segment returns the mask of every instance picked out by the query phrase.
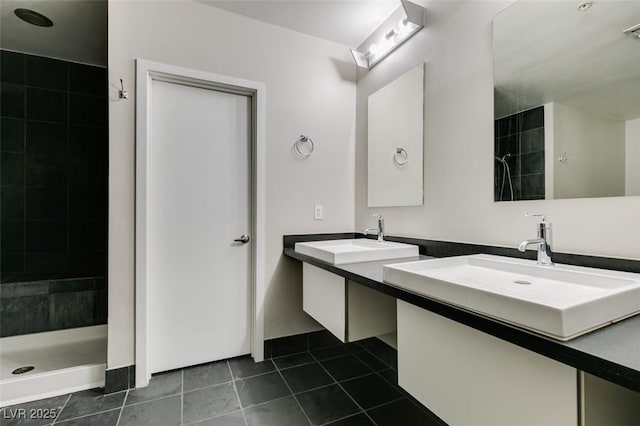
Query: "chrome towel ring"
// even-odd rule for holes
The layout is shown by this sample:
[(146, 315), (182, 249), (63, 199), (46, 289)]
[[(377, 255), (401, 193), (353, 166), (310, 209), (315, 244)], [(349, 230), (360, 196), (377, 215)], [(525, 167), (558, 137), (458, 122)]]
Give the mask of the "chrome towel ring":
[(315, 147), (312, 139), (304, 135), (300, 135), (298, 139), (293, 145), (292, 150), (295, 156), (299, 158), (304, 159), (308, 158), (313, 152)]
[(401, 168), (405, 166), (408, 162), (408, 154), (404, 148), (397, 147), (395, 151), (393, 157), (393, 161), (396, 166)]

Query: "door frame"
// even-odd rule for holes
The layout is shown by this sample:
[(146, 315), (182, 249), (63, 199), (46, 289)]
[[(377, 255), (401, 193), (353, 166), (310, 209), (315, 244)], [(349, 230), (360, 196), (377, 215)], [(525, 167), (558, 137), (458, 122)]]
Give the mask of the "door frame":
[(250, 165), (251, 207), (251, 253), (250, 266), (251, 355), (257, 361), (262, 361), (264, 357), (264, 309), (265, 205), (265, 94), (266, 88), (264, 83), (252, 81), (140, 59), (136, 59), (136, 123), (135, 226), (135, 383), (137, 388), (147, 386), (151, 376), (148, 360), (148, 295), (148, 210), (150, 155), (152, 82), (156, 80), (247, 96), (251, 99)]

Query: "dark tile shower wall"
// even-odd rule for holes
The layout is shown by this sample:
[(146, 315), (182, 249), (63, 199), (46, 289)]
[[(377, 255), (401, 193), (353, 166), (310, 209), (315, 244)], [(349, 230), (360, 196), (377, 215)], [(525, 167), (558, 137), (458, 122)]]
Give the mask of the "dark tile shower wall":
[[(545, 199), (545, 191), (544, 146), (545, 142), (544, 133), (544, 108), (543, 106), (499, 119), (495, 121), (495, 156), (501, 158), (507, 154), (511, 155), (506, 159), (511, 174), (514, 196), (513, 200)], [(503, 166), (499, 161), (494, 159), (494, 201), (507, 201), (511, 200), (508, 182), (508, 176), (505, 182), (502, 197), (500, 197), (503, 175)]]
[(104, 278), (78, 278), (28, 282), (3, 283), (0, 295), (0, 337), (95, 325), (107, 323), (107, 316), (106, 283)]
[[(0, 335), (8, 335), (103, 323), (106, 310), (106, 289), (96, 282), (103, 282), (106, 270), (108, 129), (107, 110), (107, 72), (106, 68), (29, 55), (1, 50), (0, 55), (0, 158), (0, 278), (2, 294)], [(80, 280), (71, 278), (88, 278), (79, 288)], [(24, 326), (7, 322), (28, 322)], [(7, 283), (15, 284), (11, 290)]]

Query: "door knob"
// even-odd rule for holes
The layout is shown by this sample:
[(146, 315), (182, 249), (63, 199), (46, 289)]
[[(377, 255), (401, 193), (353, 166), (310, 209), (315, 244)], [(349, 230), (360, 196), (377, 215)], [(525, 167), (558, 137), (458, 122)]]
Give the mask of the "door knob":
[(239, 242), (245, 244), (249, 242), (251, 237), (245, 234), (244, 234), (239, 237), (240, 238), (234, 239), (234, 242)]

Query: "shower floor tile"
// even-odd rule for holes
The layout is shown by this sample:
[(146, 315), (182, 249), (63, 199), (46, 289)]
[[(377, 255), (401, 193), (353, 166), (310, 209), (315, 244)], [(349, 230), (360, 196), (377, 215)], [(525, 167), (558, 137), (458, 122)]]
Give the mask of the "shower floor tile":
[[(256, 364), (248, 357), (236, 358), (154, 375), (148, 387), (104, 395), (102, 389), (84, 391), (0, 409), (0, 426), (50, 426), (55, 419), (55, 425), (137, 426), (188, 425), (215, 426), (300, 426), (323, 425), (367, 426), (400, 425), (447, 425), (398, 387), (396, 370), (389, 367), (388, 348), (381, 352), (374, 346), (358, 347), (355, 359), (349, 346), (341, 344), (322, 349), (317, 349)], [(57, 415), (57, 419), (25, 418), (21, 413), (39, 409)]]

